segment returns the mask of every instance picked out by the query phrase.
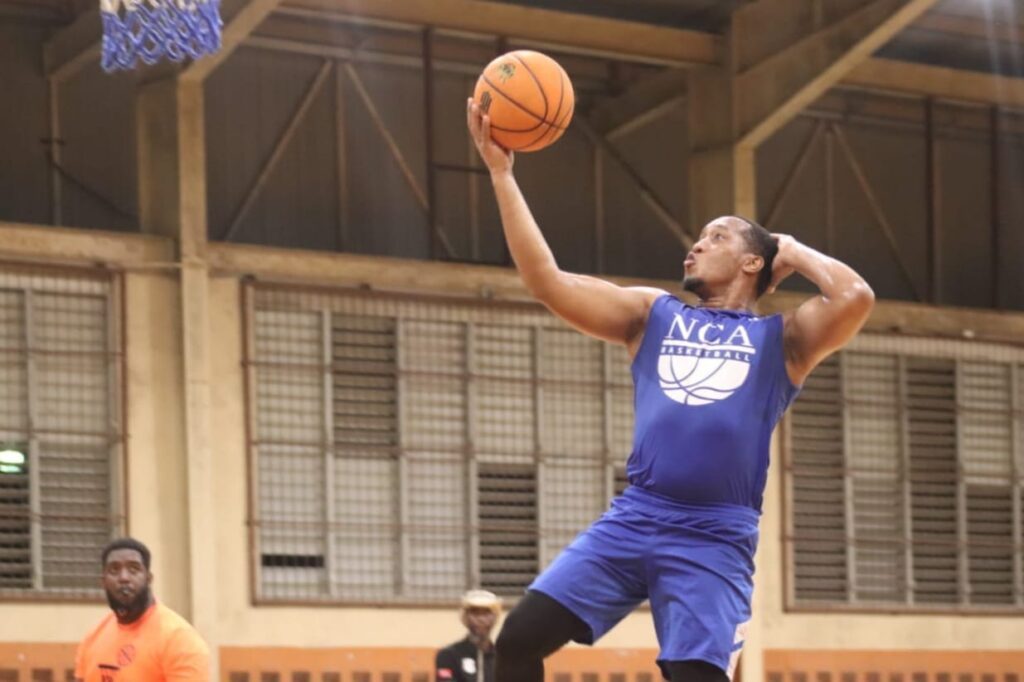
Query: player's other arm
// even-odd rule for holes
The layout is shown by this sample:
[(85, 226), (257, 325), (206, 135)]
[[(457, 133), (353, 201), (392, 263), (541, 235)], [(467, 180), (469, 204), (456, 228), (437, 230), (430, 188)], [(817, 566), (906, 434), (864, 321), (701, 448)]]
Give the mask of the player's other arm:
[(793, 271), (801, 274), (818, 287), (820, 294), (806, 301), (795, 310), (785, 315), (785, 345), (787, 370), (792, 381), (799, 386), (823, 359), (846, 344), (863, 326), (874, 305), (874, 294), (867, 282), (850, 267), (803, 244), (788, 235), (778, 235), (779, 251), (774, 263), (772, 289)]
[(657, 289), (641, 287), (622, 287), (598, 278), (561, 271), (535, 220), (512, 174), (513, 155), (495, 144), (490, 138), (489, 121), (470, 100), (467, 105), (468, 124), (475, 143), (490, 171), (507, 243), (518, 272), (531, 294), (558, 316), (583, 333), (608, 341), (624, 344), (634, 350), (645, 326), (651, 303), (664, 292)]

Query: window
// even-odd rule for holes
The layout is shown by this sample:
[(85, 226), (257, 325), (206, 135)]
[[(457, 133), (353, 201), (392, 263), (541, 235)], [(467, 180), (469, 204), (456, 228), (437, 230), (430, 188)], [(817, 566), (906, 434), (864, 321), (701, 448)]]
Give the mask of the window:
[(122, 442), (120, 397), (122, 372), (115, 278), (0, 265), (0, 597), (96, 596), (100, 550), (122, 526), (119, 480)]
[(993, 344), (861, 336), (851, 348), (826, 361), (809, 378), (787, 421), (787, 548), (791, 604), (970, 609), (1020, 609), (1024, 604), (1024, 533), (1022, 529), (1024, 466), (1024, 350)]
[(594, 341), (566, 328), (537, 306), (376, 295), (352, 292), (318, 292), (256, 284), (247, 288), (249, 401), (255, 501), (257, 595), (261, 601), (318, 601), (364, 603), (449, 603), (469, 587), (480, 586), (515, 597), (572, 538), (605, 510), (612, 493), (622, 486), (622, 466), (632, 442), (632, 384), (625, 350)]
[(537, 484), (535, 467), (531, 465), (510, 465), (480, 464), (476, 481), (478, 486), (477, 523), (479, 530), (480, 586), (499, 594), (521, 594), (538, 572)]

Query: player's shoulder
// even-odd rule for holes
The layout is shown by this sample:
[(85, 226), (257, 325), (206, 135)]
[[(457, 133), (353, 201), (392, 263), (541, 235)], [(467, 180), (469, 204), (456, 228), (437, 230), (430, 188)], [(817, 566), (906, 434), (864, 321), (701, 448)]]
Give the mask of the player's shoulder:
[(159, 630), (160, 638), (167, 644), (172, 644), (178, 647), (206, 649), (206, 645), (196, 629), (186, 619), (169, 607), (159, 602), (155, 605), (154, 623)]
[(79, 649), (85, 649), (89, 647), (94, 643), (96, 639), (100, 637), (104, 630), (111, 626), (116, 627), (115, 614), (111, 611), (107, 611), (103, 618), (80, 640)]
[(645, 324), (657, 304), (662, 301), (677, 300), (672, 294), (660, 288), (640, 286), (629, 287), (629, 291), (635, 294), (642, 304), (642, 319)]
[(154, 607), (154, 621), (158, 622), (162, 629), (168, 629), (191, 628), (191, 626), (185, 618), (169, 607), (161, 602), (157, 602)]
[(652, 304), (657, 300), (665, 296), (673, 296), (667, 291), (660, 288), (644, 286), (633, 286), (628, 288), (646, 300), (648, 304)]

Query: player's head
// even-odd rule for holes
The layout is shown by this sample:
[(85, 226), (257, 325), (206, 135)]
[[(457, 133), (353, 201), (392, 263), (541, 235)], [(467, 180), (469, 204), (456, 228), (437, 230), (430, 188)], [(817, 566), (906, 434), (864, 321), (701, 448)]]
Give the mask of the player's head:
[(740, 287), (747, 289), (751, 298), (757, 299), (766, 292), (771, 282), (772, 264), (779, 248), (775, 239), (764, 227), (755, 222), (738, 216), (724, 216), (711, 221), (703, 229), (698, 240), (688, 254), (684, 263), (683, 289), (696, 294), (703, 299)]
[(150, 571), (151, 554), (147, 546), (132, 538), (120, 538), (109, 543), (102, 551), (102, 564), (103, 570), (101, 583), (106, 593), (108, 603), (121, 623), (129, 623), (137, 620), (152, 602), (151, 585), (153, 576)]
[(474, 639), (487, 640), (502, 611), (502, 604), (500, 599), (493, 593), (483, 590), (470, 590), (463, 595), (461, 601), (461, 620)]

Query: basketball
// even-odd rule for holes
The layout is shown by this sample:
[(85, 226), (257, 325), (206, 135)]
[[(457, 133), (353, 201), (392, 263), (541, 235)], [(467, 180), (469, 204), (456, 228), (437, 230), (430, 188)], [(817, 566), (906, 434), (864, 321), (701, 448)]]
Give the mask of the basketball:
[(575, 97), (571, 81), (562, 67), (553, 59), (541, 53), (527, 50), (518, 50), (503, 55), (494, 60), (484, 69), (475, 86), (474, 100), (490, 118), (492, 139), (506, 149), (523, 152), (538, 151), (551, 145), (561, 137), (570, 123), (574, 111)]

